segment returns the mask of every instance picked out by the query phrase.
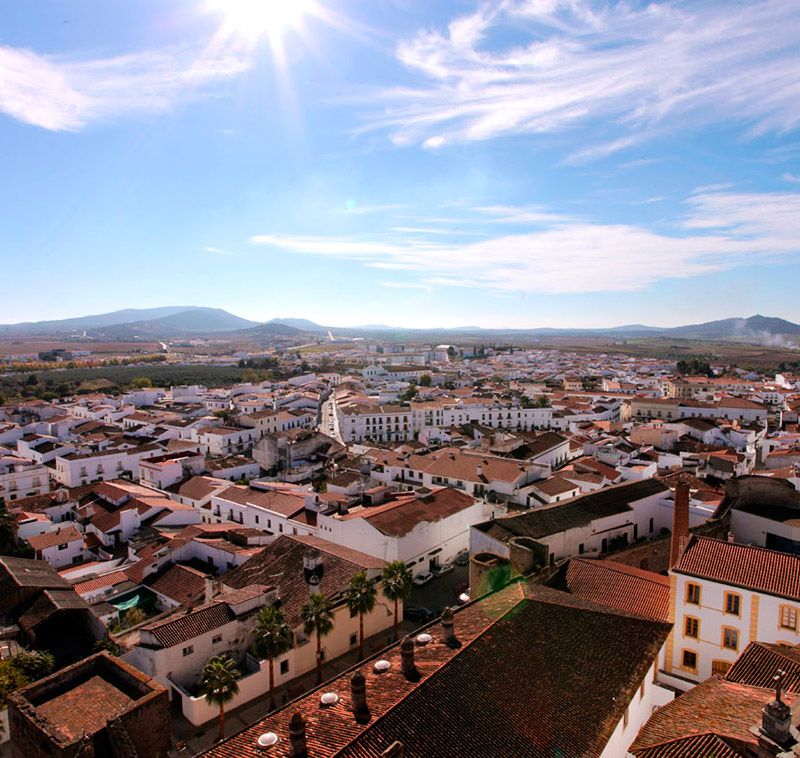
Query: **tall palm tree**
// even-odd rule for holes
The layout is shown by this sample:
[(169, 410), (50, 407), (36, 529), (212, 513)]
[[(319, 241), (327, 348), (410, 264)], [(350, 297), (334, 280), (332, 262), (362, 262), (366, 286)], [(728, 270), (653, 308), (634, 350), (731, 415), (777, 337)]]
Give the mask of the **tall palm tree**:
[(410, 595), (412, 590), (412, 576), (410, 571), (403, 561), (397, 560), (390, 563), (384, 568), (381, 581), (383, 595), (394, 603), (394, 617), (393, 636), (395, 642), (398, 638), (399, 612), (399, 600), (405, 601)]
[(209, 704), (219, 705), (219, 725), (218, 740), (222, 740), (224, 736), (224, 727), (225, 717), (224, 706), (238, 693), (239, 689), (237, 681), (241, 675), (234, 660), (228, 656), (215, 656), (206, 663), (201, 673), (200, 690)]
[(292, 631), (286, 622), (282, 611), (274, 606), (269, 606), (261, 609), (256, 618), (252, 647), (252, 651), (259, 659), (268, 659), (269, 673), (269, 690), (271, 709), (275, 709), (274, 692), (274, 660), (291, 649), (293, 642), (293, 636)]
[(314, 633), (316, 637), (317, 684), (322, 682), (322, 648), (321, 639), (332, 631), (334, 624), (334, 619), (331, 609), (331, 602), (321, 594), (317, 593), (311, 595), (309, 600), (301, 610), (301, 618), (304, 624), (304, 634)]
[(350, 612), (359, 616), (359, 660), (363, 659), (364, 641), (364, 615), (374, 609), (376, 602), (377, 591), (374, 580), (367, 577), (366, 572), (362, 571), (354, 575), (349, 582), (345, 594), (346, 601)]

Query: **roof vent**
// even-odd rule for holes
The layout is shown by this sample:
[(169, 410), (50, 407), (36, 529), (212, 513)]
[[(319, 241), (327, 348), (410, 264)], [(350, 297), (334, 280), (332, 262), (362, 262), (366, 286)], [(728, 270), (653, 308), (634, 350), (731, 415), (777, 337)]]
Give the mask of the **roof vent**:
[(418, 644), (422, 645), (426, 645), (432, 641), (432, 636), (427, 633), (422, 633), (416, 636), (416, 640)]
[(373, 667), (375, 672), (379, 674), (388, 671), (391, 667), (391, 662), (385, 659), (381, 659), (376, 662)]
[(333, 692), (326, 692), (321, 695), (320, 701), (323, 706), (332, 706), (339, 702), (339, 697), (337, 693)]
[(257, 740), (257, 744), (259, 748), (265, 749), (273, 746), (278, 743), (279, 739), (278, 735), (274, 732), (267, 732), (260, 735)]

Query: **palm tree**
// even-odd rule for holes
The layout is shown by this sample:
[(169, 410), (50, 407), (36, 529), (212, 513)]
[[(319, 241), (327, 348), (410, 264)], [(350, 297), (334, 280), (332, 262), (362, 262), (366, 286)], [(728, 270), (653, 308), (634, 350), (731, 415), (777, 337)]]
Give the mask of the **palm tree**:
[(412, 589), (412, 576), (410, 571), (403, 561), (397, 560), (388, 564), (384, 569), (382, 575), (382, 594), (394, 603), (394, 616), (393, 637), (395, 642), (398, 637), (398, 630), (399, 620), (398, 609), (399, 599), (404, 601), (410, 596)]
[(322, 638), (332, 631), (334, 618), (331, 609), (331, 602), (321, 594), (315, 592), (301, 610), (301, 618), (304, 624), (304, 630), (305, 634), (315, 633), (316, 643), (317, 684), (322, 682)]
[(363, 659), (364, 637), (364, 615), (374, 609), (376, 602), (377, 591), (374, 580), (367, 577), (366, 572), (362, 571), (352, 577), (345, 592), (346, 601), (351, 613), (359, 615), (359, 660)]
[(218, 740), (222, 740), (224, 736), (224, 722), (225, 718), (224, 705), (238, 693), (239, 689), (237, 682), (241, 675), (234, 660), (228, 656), (215, 656), (206, 663), (201, 673), (200, 690), (209, 704), (215, 704), (219, 706), (219, 727)]
[(269, 606), (261, 609), (256, 618), (252, 648), (253, 653), (260, 659), (267, 658), (269, 667), (269, 690), (271, 709), (275, 709), (274, 692), (274, 659), (284, 654), (292, 647), (293, 641), (292, 631), (286, 622), (282, 611), (274, 606)]

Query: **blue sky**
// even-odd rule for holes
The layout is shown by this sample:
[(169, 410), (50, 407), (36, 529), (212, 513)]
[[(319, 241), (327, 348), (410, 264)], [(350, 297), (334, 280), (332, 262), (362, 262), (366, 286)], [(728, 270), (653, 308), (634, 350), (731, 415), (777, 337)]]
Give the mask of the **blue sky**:
[(414, 326), (607, 326), (628, 323), (671, 325), (760, 312), (800, 321), (800, 7), (796, 0), (758, 2), (604, 3), (575, 0), (418, 1), (414, 0), (140, 0), (134, 1), (0, 3), (0, 323), (55, 318), (133, 307), (191, 304), (221, 307), (254, 320), (293, 316), (336, 325), (379, 323)]

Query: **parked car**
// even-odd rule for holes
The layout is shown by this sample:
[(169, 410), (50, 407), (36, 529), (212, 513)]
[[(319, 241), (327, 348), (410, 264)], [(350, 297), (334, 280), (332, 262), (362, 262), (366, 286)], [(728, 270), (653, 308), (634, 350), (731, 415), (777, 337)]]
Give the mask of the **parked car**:
[(459, 566), (465, 566), (469, 564), (469, 550), (463, 550), (457, 554), (455, 560), (455, 564)]
[(415, 586), (419, 587), (423, 586), (429, 582), (434, 578), (433, 574), (430, 572), (423, 572), (413, 577), (412, 581)]
[(403, 618), (406, 620), (422, 623), (426, 623), (432, 620), (435, 616), (434, 612), (425, 607), (412, 605), (405, 605), (403, 611)]
[(453, 588), (453, 592), (454, 596), (460, 600), (460, 596), (465, 593), (468, 594), (469, 592), (469, 586), (468, 582), (458, 582)]
[(443, 576), (453, 571), (454, 567), (452, 564), (441, 564), (443, 565), (438, 565), (434, 568), (432, 573), (436, 576)]

